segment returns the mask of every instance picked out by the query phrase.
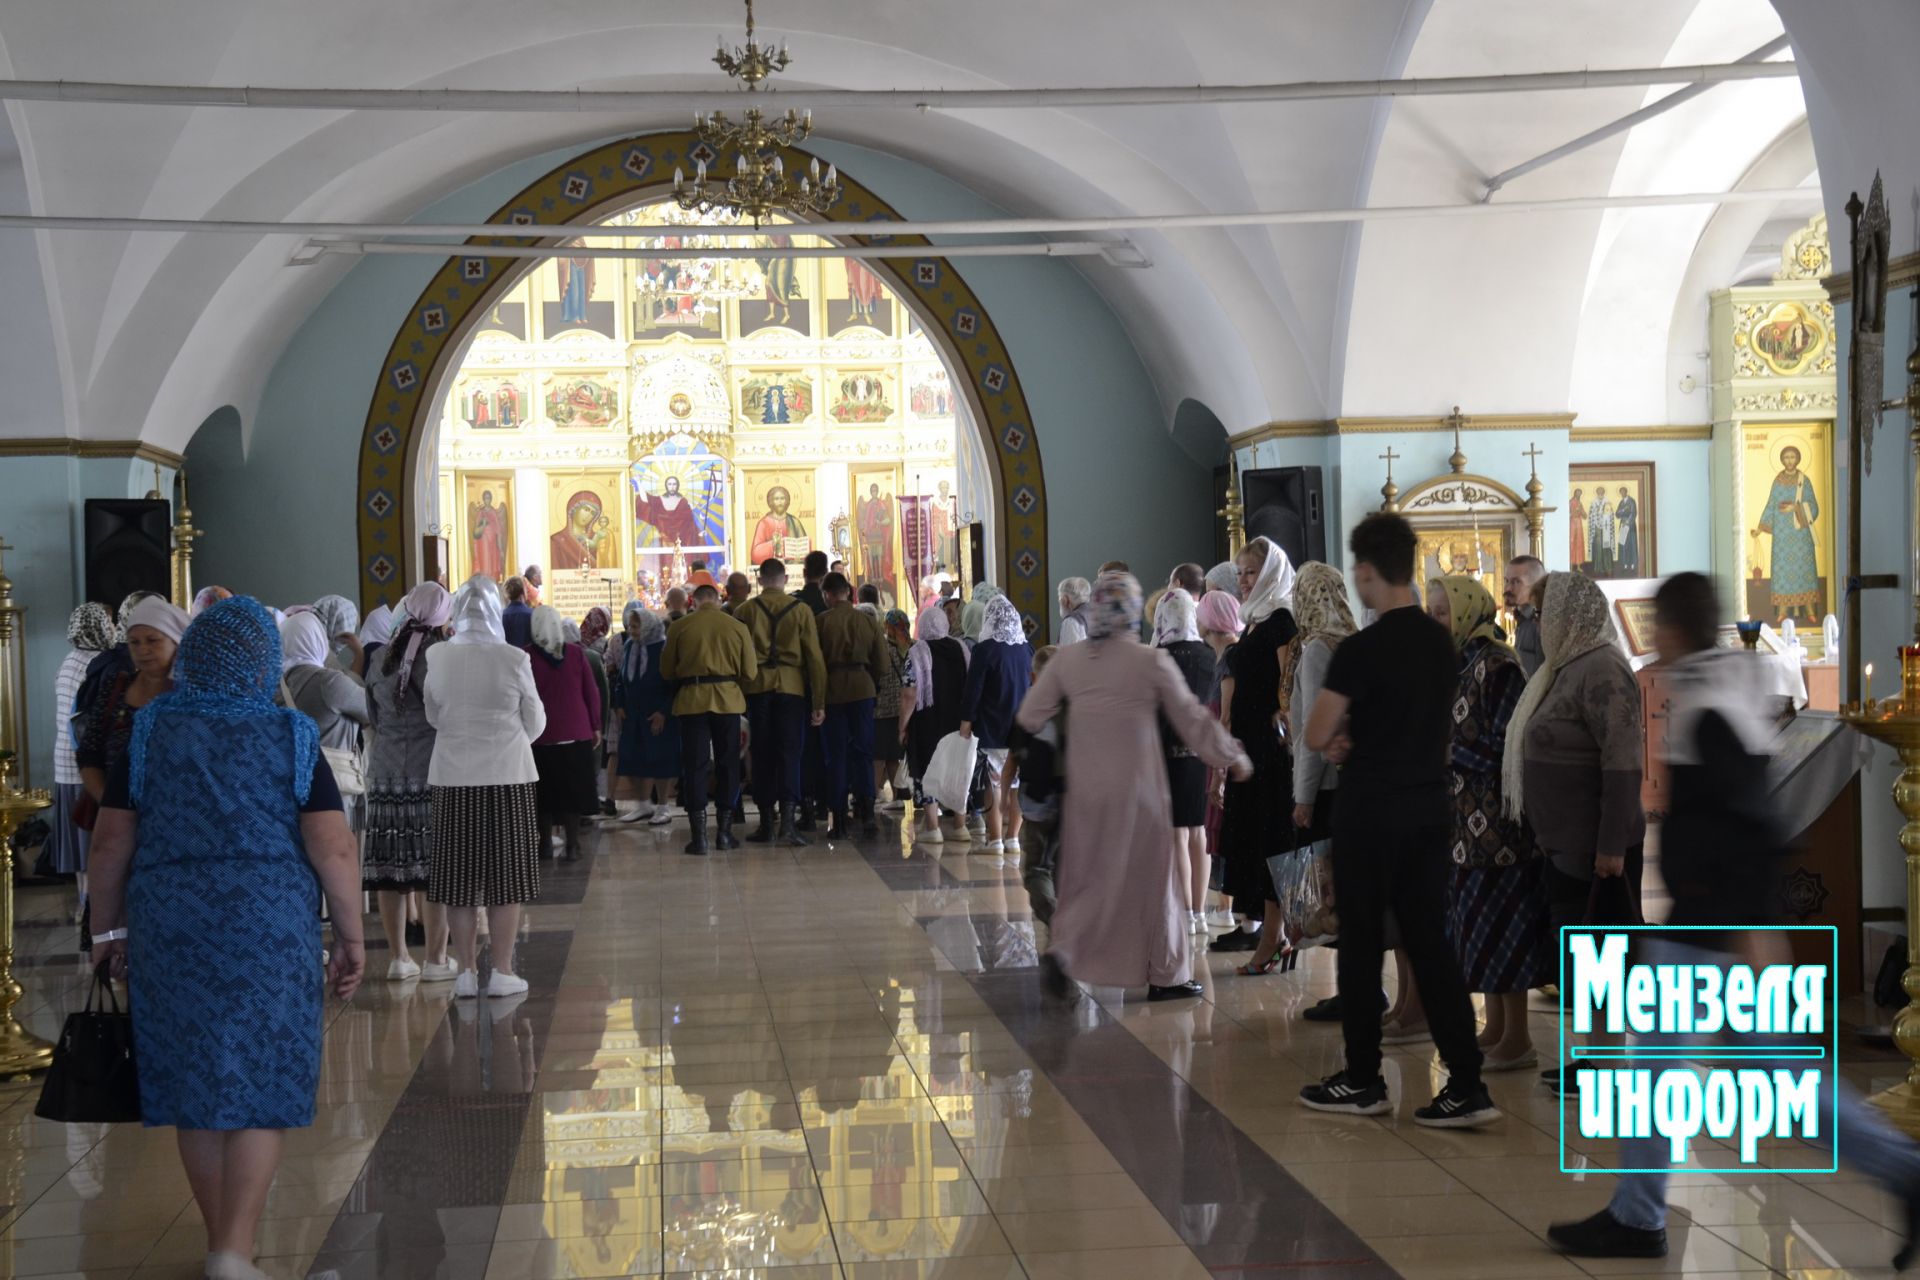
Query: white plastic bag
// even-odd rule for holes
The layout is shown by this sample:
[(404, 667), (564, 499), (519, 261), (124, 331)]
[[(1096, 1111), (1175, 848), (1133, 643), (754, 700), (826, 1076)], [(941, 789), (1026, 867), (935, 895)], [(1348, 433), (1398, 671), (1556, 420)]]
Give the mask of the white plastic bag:
[(907, 762), (903, 758), (898, 765), (891, 780), (894, 792), (898, 794), (906, 794), (912, 788), (912, 781)]
[(977, 739), (963, 736), (956, 732), (946, 735), (938, 743), (922, 779), (922, 790), (943, 808), (952, 811), (964, 812), (977, 758)]

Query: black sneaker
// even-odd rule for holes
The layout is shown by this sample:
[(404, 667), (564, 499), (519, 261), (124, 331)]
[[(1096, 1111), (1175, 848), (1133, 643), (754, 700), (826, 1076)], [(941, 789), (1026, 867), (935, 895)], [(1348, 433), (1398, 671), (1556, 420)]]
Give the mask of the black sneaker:
[(1207, 950), (1214, 953), (1247, 952), (1257, 950), (1260, 939), (1260, 931), (1250, 931), (1243, 928), (1239, 928), (1223, 935), (1211, 943)]
[(1606, 1209), (1585, 1220), (1551, 1225), (1547, 1233), (1550, 1243), (1563, 1254), (1581, 1257), (1622, 1258), (1663, 1258), (1669, 1253), (1665, 1229), (1646, 1230), (1630, 1227), (1617, 1221)]
[(1148, 1001), (1153, 1002), (1181, 999), (1198, 998), (1204, 996), (1204, 987), (1197, 981), (1189, 981), (1185, 983), (1164, 986), (1158, 985), (1148, 985)]
[(1469, 1087), (1459, 1086), (1450, 1081), (1430, 1105), (1414, 1110), (1414, 1123), (1427, 1127), (1442, 1128), (1473, 1128), (1498, 1120), (1501, 1114), (1494, 1105), (1484, 1084), (1477, 1082)]
[[(1336, 994), (1320, 1001), (1302, 1012), (1301, 1017), (1305, 1020), (1319, 1022), (1339, 1022), (1342, 1017), (1341, 997)], [(1379, 995), (1379, 1008), (1383, 1012), (1389, 1007), (1389, 1001), (1383, 990)]]
[(1364, 1085), (1356, 1083), (1343, 1070), (1318, 1083), (1302, 1087), (1299, 1096), (1302, 1105), (1318, 1111), (1370, 1116), (1389, 1113), (1392, 1109), (1384, 1079), (1378, 1076)]
[(1579, 1093), (1578, 1072), (1585, 1069), (1592, 1069), (1595, 1064), (1576, 1058), (1561, 1067), (1553, 1068), (1540, 1072), (1540, 1080), (1549, 1090), (1562, 1097), (1575, 1096)]

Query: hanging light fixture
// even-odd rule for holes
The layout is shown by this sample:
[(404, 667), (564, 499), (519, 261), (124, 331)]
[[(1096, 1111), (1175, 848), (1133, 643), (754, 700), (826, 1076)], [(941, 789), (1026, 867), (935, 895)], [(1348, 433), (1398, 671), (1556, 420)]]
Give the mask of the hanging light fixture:
[[(823, 174), (817, 158), (797, 180), (787, 177), (780, 151), (806, 139), (812, 133), (812, 112), (797, 114), (791, 109), (770, 121), (758, 107), (748, 107), (738, 125), (721, 112), (695, 115), (695, 130), (715, 161), (733, 155), (733, 175), (725, 178), (709, 177), (709, 159), (697, 156), (695, 176), (689, 184), (682, 169), (675, 170), (674, 197), (681, 208), (703, 214), (728, 210), (760, 227), (777, 210), (809, 215), (824, 213), (840, 198), (840, 187), (836, 167), (829, 165)], [(756, 42), (752, 0), (747, 0), (746, 45), (729, 49), (723, 37), (713, 61), (730, 77), (741, 81), (749, 94), (760, 91), (764, 80), (789, 66), (790, 57), (784, 44), (777, 51)]]

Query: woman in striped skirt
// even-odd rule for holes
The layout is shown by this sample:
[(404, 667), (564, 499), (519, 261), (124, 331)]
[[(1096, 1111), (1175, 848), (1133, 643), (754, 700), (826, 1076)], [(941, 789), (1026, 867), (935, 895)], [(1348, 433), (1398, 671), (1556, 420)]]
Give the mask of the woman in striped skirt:
[(74, 724), (75, 702), (91, 662), (113, 646), (115, 626), (112, 614), (101, 604), (89, 602), (77, 607), (70, 616), (67, 637), (72, 647), (56, 673), (54, 738), (55, 806), (49, 817), (49, 847), (53, 872), (76, 877), (77, 897), (74, 920), (78, 921), (87, 897), (87, 859), (90, 831), (75, 824), (76, 810), (86, 793), (75, 755), (79, 735)]
[(536, 769), (530, 744), (545, 730), (546, 716), (525, 651), (506, 643), (499, 590), (485, 575), (475, 575), (452, 598), (454, 638), (436, 648), (423, 688), (426, 718), (437, 732), (428, 774), (431, 813), (429, 901), (446, 905), (456, 956), (463, 970), (454, 981), (456, 998), (477, 997), (477, 910), (487, 909), (492, 969), (485, 991), (490, 998), (525, 993), (529, 984), (514, 971), (513, 952), (522, 903), (538, 898), (542, 834), (536, 817)]
[(1450, 759), (1455, 816), (1452, 856), (1456, 865), (1448, 901), (1448, 922), (1469, 990), (1485, 995), (1486, 1025), (1479, 1039), (1486, 1056), (1483, 1070), (1494, 1072), (1524, 1069), (1537, 1063), (1527, 1024), (1527, 991), (1552, 979), (1545, 864), (1527, 823), (1504, 816), (1501, 774), (1507, 729), (1527, 680), (1496, 621), (1497, 605), (1478, 577), (1452, 576), (1428, 582), (1428, 613), (1450, 629), (1461, 663)]

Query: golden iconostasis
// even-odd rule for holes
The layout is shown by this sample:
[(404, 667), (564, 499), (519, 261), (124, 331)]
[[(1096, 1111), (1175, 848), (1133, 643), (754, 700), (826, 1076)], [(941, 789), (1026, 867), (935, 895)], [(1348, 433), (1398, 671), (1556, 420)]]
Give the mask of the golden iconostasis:
[[(455, 572), (505, 576), (537, 563), (547, 572), (546, 599), (569, 613), (657, 592), (703, 565), (712, 573), (818, 549), (846, 562), (855, 581), (877, 583), (889, 604), (917, 596), (914, 584), (957, 565), (960, 531), (992, 508), (984, 447), (936, 346), (887, 284), (880, 265), (841, 257), (791, 258), (780, 251), (829, 243), (780, 228), (751, 243), (764, 251), (745, 258), (554, 259), (542, 262), (493, 304), (446, 388), (435, 449), (438, 532), (449, 538)], [(602, 225), (686, 225), (685, 233), (634, 239), (667, 255), (722, 247), (677, 207), (653, 205), (621, 215)]]

